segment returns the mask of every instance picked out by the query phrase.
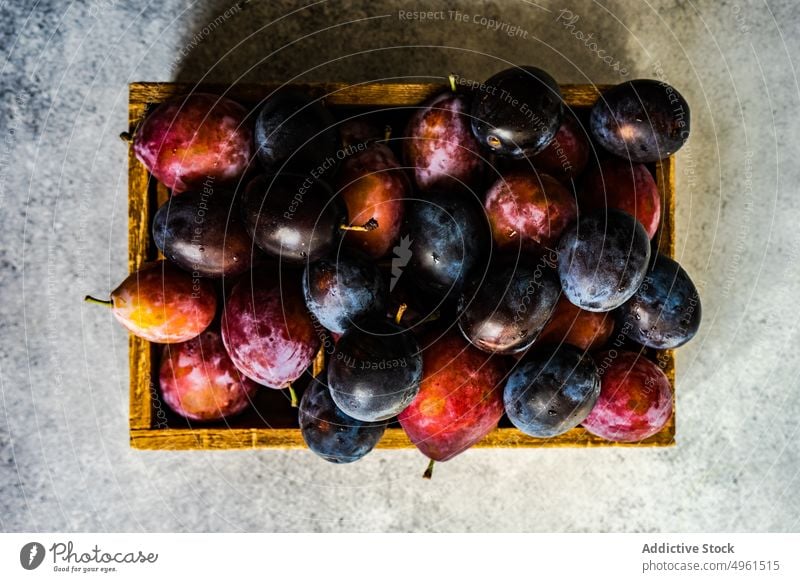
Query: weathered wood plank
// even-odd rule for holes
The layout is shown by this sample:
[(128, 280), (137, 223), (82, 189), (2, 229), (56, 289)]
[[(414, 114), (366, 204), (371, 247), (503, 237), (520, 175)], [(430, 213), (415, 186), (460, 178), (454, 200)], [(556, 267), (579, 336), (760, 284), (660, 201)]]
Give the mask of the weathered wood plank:
[[(131, 146), (128, 158), (129, 169), (128, 174), (128, 264), (129, 272), (135, 272), (147, 258), (150, 244), (149, 219), (152, 211), (148, 194), (148, 172), (135, 156)], [(129, 343), (130, 396), (129, 409), (130, 425), (132, 429), (151, 427), (150, 382), (151, 359), (150, 354), (151, 349), (148, 342), (131, 334)], [(131, 98), (129, 108), (129, 134), (145, 113), (145, 105)]]
[[(315, 83), (291, 85), (314, 97), (325, 97), (326, 104), (333, 106), (406, 106), (415, 105), (446, 88), (447, 84), (423, 83), (370, 83), (353, 85), (341, 83)], [(164, 100), (198, 91), (224, 95), (233, 99), (249, 103), (255, 103), (261, 101), (284, 85), (273, 83), (260, 85), (242, 84), (231, 86), (212, 84), (199, 85), (191, 83), (132, 83), (130, 87), (130, 103), (141, 106), (160, 103)], [(561, 89), (566, 103), (572, 107), (587, 107), (592, 105), (607, 85), (562, 85)]]
[[(131, 444), (133, 448), (148, 450), (214, 450), (263, 448), (286, 449), (299, 449), (307, 448), (298, 429), (226, 429), (222, 428), (206, 429), (187, 429), (131, 430)], [(614, 446), (629, 447), (652, 446), (670, 446), (675, 443), (669, 431), (663, 431), (639, 443), (613, 443), (594, 436), (580, 427), (554, 439), (539, 439), (528, 436), (513, 428), (499, 428), (475, 445), (476, 448), (541, 448), (564, 447), (599, 447)], [(389, 428), (376, 448), (382, 449), (405, 449), (414, 447), (401, 428)]]

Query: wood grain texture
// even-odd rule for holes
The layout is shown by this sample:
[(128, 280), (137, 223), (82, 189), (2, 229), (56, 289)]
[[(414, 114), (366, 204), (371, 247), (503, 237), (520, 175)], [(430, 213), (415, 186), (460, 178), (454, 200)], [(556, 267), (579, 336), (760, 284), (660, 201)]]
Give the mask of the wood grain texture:
[[(325, 103), (330, 106), (392, 106), (413, 106), (447, 88), (447, 84), (425, 83), (369, 83), (359, 84), (329, 83), (292, 84), (291, 86), (315, 98), (324, 98)], [(130, 87), (130, 102), (142, 105), (153, 105), (174, 97), (184, 96), (193, 92), (204, 92), (225, 96), (251, 105), (262, 101), (284, 85), (274, 83), (261, 85), (241, 84), (230, 86), (212, 84), (176, 83), (132, 83)], [(607, 85), (562, 85), (561, 89), (566, 103), (571, 107), (587, 107), (593, 104)]]
[[(131, 430), (131, 444), (134, 448), (148, 450), (171, 450), (206, 449), (210, 450), (264, 448), (302, 449), (306, 446), (298, 429), (259, 429), (219, 428), (209, 429), (184, 429)], [(613, 443), (592, 435), (580, 427), (553, 439), (539, 439), (528, 436), (514, 428), (498, 428), (474, 446), (478, 448), (588, 447), (620, 446), (625, 447), (656, 446), (674, 446), (674, 440), (668, 431), (663, 431), (643, 441), (635, 443)], [(388, 428), (376, 448), (382, 449), (407, 449), (414, 447), (401, 428)]]
[[(148, 258), (150, 247), (150, 217), (153, 210), (150, 206), (149, 185), (149, 176), (147, 170), (134, 155), (133, 147), (129, 147), (128, 164), (128, 188), (129, 192), (128, 211), (128, 268), (131, 273), (137, 270)], [(151, 424), (151, 346), (148, 342), (131, 334), (129, 340), (130, 400), (129, 405), (130, 425), (132, 429), (150, 428)], [(129, 134), (133, 136), (133, 130), (145, 114), (146, 103), (134, 99), (132, 88), (129, 98)]]
[[(255, 448), (292, 449), (306, 448), (298, 428), (157, 428), (153, 415), (152, 391), (156, 389), (152, 374), (158, 348), (131, 335), (130, 346), (130, 445), (136, 449), (183, 450), (197, 449), (212, 450)], [(295, 85), (312, 96), (323, 97), (328, 106), (400, 107), (414, 105), (446, 88), (444, 83), (369, 84), (351, 85), (336, 83)], [(156, 206), (167, 200), (168, 190), (150, 179), (145, 169), (134, 156), (131, 148), (129, 156), (129, 270), (133, 273), (143, 262), (156, 256), (151, 246), (149, 228)], [(149, 107), (170, 98), (198, 91), (225, 95), (252, 106), (260, 102), (281, 86), (277, 84), (224, 86), (171, 83), (135, 83), (130, 86), (129, 133), (133, 134)], [(538, 439), (528, 436), (513, 428), (498, 428), (475, 446), (481, 448), (580, 447), (618, 447), (669, 446), (675, 443), (675, 414), (657, 435), (637, 443), (613, 443), (596, 437), (579, 427), (553, 439)], [(655, 164), (656, 179), (662, 198), (662, 224), (657, 235), (660, 252), (673, 258), (675, 245), (675, 170), (674, 157)], [(576, 108), (590, 107), (607, 86), (565, 85), (561, 88), (567, 105)], [(377, 448), (405, 449), (414, 447), (400, 428), (389, 428)], [(675, 383), (674, 349), (655, 353), (656, 360), (669, 379), (674, 395)], [(324, 368), (324, 354), (322, 349), (313, 363), (312, 374), (318, 375)]]
[[(674, 259), (676, 246), (675, 235), (675, 204), (676, 200), (675, 183), (676, 176), (674, 155), (666, 159), (656, 163), (656, 180), (661, 196), (662, 214), (660, 230), (657, 234), (659, 253)], [(676, 349), (656, 351), (656, 361), (668, 378), (672, 388), (673, 404), (673, 414), (668, 423), (656, 436), (660, 435), (669, 436), (670, 442), (674, 443), (676, 431), (675, 396), (676, 385), (675, 366)]]

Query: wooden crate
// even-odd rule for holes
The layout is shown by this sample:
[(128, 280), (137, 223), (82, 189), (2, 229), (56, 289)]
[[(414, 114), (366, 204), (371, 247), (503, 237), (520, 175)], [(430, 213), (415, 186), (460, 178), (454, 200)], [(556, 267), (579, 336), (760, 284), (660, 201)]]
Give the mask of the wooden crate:
[[(157, 369), (160, 347), (130, 335), (130, 436), (132, 448), (168, 450), (266, 448), (285, 449), (306, 447), (296, 424), (296, 415), (281, 392), (265, 388), (258, 394), (264, 401), (255, 409), (278, 411), (274, 418), (252, 413), (210, 426), (188, 422), (171, 415), (158, 397)], [(299, 85), (302, 90), (315, 97), (322, 97), (329, 107), (359, 107), (372, 108), (413, 106), (445, 88), (441, 83), (384, 84), (374, 83), (354, 85), (324, 83)], [(135, 157), (131, 148), (129, 156), (129, 271), (134, 272), (143, 262), (154, 259), (157, 251), (151, 241), (150, 228), (155, 210), (167, 199), (168, 191), (150, 177), (143, 165)], [(276, 84), (224, 86), (171, 83), (134, 83), (129, 86), (129, 132), (133, 132), (149, 108), (169, 98), (199, 91), (225, 95), (246, 105), (255, 106), (277, 88)], [(613, 443), (592, 435), (580, 426), (556, 438), (540, 439), (531, 437), (510, 426), (501, 426), (474, 446), (486, 448), (624, 446), (669, 446), (674, 444), (675, 414), (659, 433), (637, 443)], [(675, 174), (674, 159), (670, 157), (653, 166), (662, 199), (662, 222), (657, 238), (661, 253), (674, 257), (674, 234)], [(567, 104), (577, 110), (591, 108), (605, 86), (565, 85), (561, 89)], [(400, 428), (390, 426), (377, 447), (390, 449), (413, 448), (412, 444)], [(647, 351), (666, 373), (675, 394), (674, 349), (658, 352)]]

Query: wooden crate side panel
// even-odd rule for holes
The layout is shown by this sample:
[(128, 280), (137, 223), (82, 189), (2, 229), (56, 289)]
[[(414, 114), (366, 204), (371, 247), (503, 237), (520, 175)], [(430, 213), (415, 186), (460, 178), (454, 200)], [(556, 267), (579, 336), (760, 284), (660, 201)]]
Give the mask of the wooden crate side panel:
[[(212, 429), (185, 429), (131, 430), (131, 444), (133, 448), (144, 450), (215, 450), (238, 449), (302, 449), (307, 448), (298, 429), (233, 429), (216, 428)], [(528, 436), (514, 428), (499, 428), (477, 443), (474, 448), (606, 447), (611, 446), (631, 447), (652, 446), (669, 446), (675, 444), (672, 435), (663, 431), (643, 441), (635, 443), (615, 443), (593, 436), (580, 427), (553, 439), (539, 439)], [(402, 429), (390, 428), (376, 447), (380, 449), (407, 449), (414, 447)]]
[[(131, 273), (137, 270), (146, 260), (149, 250), (150, 238), (148, 218), (151, 212), (148, 190), (149, 176), (146, 169), (139, 161), (130, 146), (128, 158), (128, 269)], [(148, 342), (131, 334), (129, 340), (130, 400), (129, 407), (130, 425), (132, 429), (150, 428), (151, 424), (151, 348)], [(129, 134), (145, 114), (145, 104), (137, 102), (131, 97), (129, 108)]]
[[(315, 83), (294, 85), (302, 91), (316, 98), (325, 96), (325, 102), (329, 105), (364, 106), (404, 106), (415, 105), (447, 88), (447, 84), (421, 83), (370, 83), (353, 85), (340, 83)], [(260, 101), (284, 85), (274, 83), (259, 85), (242, 84), (231, 86), (208, 84), (198, 85), (191, 83), (132, 83), (130, 87), (130, 102), (139, 105), (159, 103), (167, 99), (199, 91), (222, 95), (235, 99), (253, 103)], [(562, 85), (561, 89), (565, 102), (572, 107), (582, 107), (591, 106), (597, 99), (601, 92), (610, 86), (604, 85)]]
[[(662, 212), (662, 222), (659, 234), (659, 252), (671, 258), (675, 258), (675, 238), (676, 228), (675, 223), (676, 187), (675, 157), (673, 156), (656, 163), (656, 181), (661, 196)], [(656, 355), (659, 365), (667, 377), (672, 388), (673, 406), (673, 413), (668, 423), (658, 434), (669, 435), (671, 442), (674, 443), (676, 431), (676, 401), (675, 397), (676, 385), (675, 362), (676, 349), (659, 351)]]

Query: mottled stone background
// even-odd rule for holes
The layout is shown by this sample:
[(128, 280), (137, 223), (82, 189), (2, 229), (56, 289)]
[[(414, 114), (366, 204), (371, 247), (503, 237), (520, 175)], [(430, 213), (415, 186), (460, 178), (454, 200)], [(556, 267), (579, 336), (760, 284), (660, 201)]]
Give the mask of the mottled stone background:
[[(521, 531), (798, 531), (800, 512), (798, 302), (800, 239), (798, 87), (794, 62), (800, 53), (800, 5), (795, 0), (540, 2), (521, 1), (465, 2), (322, 1), (317, 3), (170, 0), (145, 3), (100, 0), (85, 2), (5, 2), (0, 10), (0, 221), (0, 530), (249, 531)], [(678, 255), (701, 289), (706, 317), (699, 336), (678, 354), (678, 445), (668, 450), (475, 450), (439, 466), (431, 483), (419, 478), (426, 462), (418, 452), (379, 451), (350, 467), (329, 466), (306, 451), (142, 452), (128, 448), (127, 335), (104, 310), (81, 304), (82, 295), (107, 291), (126, 275), (126, 146), (116, 137), (126, 126), (127, 83), (145, 80), (281, 81), (295, 79), (360, 81), (411, 76), (440, 79), (452, 71), (481, 80), (510, 63), (534, 64), (551, 71), (561, 83), (611, 83), (661, 72), (692, 103), (693, 134), (678, 156)], [(424, 8), (464, 12), (469, 21), (412, 22), (398, 19), (398, 11)], [(521, 27), (528, 38), (511, 37), (470, 22), (476, 14)], [(619, 62), (627, 76), (598, 59), (578, 30)], [(563, 27), (562, 9), (580, 17), (572, 31)]]

